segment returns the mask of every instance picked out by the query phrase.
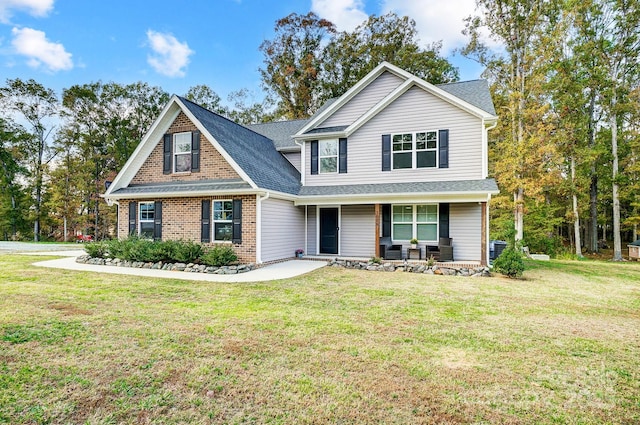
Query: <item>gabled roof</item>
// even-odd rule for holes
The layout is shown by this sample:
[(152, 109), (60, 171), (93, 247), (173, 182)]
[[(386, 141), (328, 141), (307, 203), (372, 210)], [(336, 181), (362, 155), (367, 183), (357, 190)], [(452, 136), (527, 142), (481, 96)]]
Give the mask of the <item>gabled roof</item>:
[(258, 187), (290, 194), (297, 194), (300, 186), (300, 174), (291, 163), (275, 150), (272, 140), (183, 98), (178, 97), (185, 106), (215, 140)]
[(390, 104), (413, 87), (419, 87), (435, 96), (488, 122), (493, 122), (497, 119), (487, 84), (481, 80), (477, 82), (464, 82), (437, 86), (429, 83), (387, 62), (383, 62), (344, 94), (321, 111), (317, 113), (295, 134), (294, 138), (305, 139), (309, 138), (313, 130), (352, 99), (385, 72), (389, 72), (402, 78), (404, 82), (345, 129), (343, 134), (347, 137), (383, 110)]
[(247, 128), (272, 140), (277, 150), (287, 150), (287, 148), (293, 148), (298, 146), (293, 143), (291, 136), (299, 131), (308, 121), (308, 119), (299, 119), (301, 120), (281, 121), (248, 125)]
[(274, 144), (270, 139), (208, 110), (182, 97), (174, 95), (149, 130), (104, 195), (108, 200), (117, 198), (111, 195), (117, 192), (121, 194), (126, 193), (123, 189), (128, 188), (132, 180), (169, 127), (181, 111), (189, 118), (249, 187), (255, 190), (265, 189), (290, 194), (297, 194), (300, 187), (300, 175), (293, 165), (274, 149)]

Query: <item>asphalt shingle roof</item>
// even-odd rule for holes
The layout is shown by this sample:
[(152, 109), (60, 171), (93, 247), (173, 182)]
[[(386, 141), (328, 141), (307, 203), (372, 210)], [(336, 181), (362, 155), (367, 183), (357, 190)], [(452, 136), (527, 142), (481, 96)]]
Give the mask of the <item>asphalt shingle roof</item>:
[(488, 86), (488, 82), (485, 80), (473, 80), (469, 81), (464, 81), (437, 85), (437, 87), (483, 110), (495, 116), (496, 113)]
[(248, 189), (252, 188), (249, 184), (241, 180), (233, 179), (222, 179), (218, 180), (207, 180), (180, 182), (167, 182), (131, 185), (127, 187), (119, 189), (113, 192), (113, 195), (133, 195), (156, 194), (182, 192), (188, 193), (222, 191), (229, 190)]
[(291, 136), (297, 133), (310, 119), (299, 119), (301, 120), (283, 121), (276, 121), (276, 122), (248, 125), (247, 128), (272, 140), (274, 145), (278, 149), (297, 147), (294, 142)]
[(178, 97), (182, 102), (256, 185), (261, 188), (292, 194), (297, 194), (300, 187), (300, 174), (291, 163), (287, 160), (275, 149), (272, 140), (264, 136), (210, 111), (182, 97)]
[(368, 184), (331, 186), (305, 186), (300, 188), (299, 196), (328, 196), (351, 195), (382, 194), (421, 193), (437, 193), (490, 192), (497, 192), (498, 188), (494, 179), (450, 181), (412, 182), (400, 183)]

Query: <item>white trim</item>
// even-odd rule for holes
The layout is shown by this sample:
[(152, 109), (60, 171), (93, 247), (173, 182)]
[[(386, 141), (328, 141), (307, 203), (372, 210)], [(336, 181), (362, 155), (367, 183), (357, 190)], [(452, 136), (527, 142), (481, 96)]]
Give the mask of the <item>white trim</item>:
[[(341, 205), (316, 205), (316, 251), (317, 255), (332, 255), (341, 256), (341, 215)], [(324, 253), (320, 253), (320, 209), (338, 209), (338, 229), (337, 233), (338, 243), (338, 254)]]
[[(419, 243), (432, 243), (438, 241), (440, 229), (439, 224), (440, 220), (440, 203), (435, 203), (432, 202), (428, 203), (417, 203), (413, 204), (405, 203), (399, 203), (391, 204), (391, 233), (392, 241), (396, 241), (408, 244), (411, 239), (398, 239), (394, 238), (394, 224), (411, 224), (412, 228), (412, 238), (418, 239)], [(417, 206), (436, 206), (436, 219), (435, 223), (436, 227), (436, 239), (432, 240), (426, 240), (418, 238), (418, 224), (435, 224), (430, 222), (417, 222)], [(396, 206), (412, 206), (412, 223), (398, 222), (394, 222), (393, 217), (394, 213), (392, 209)]]
[[(210, 237), (211, 243), (223, 243), (232, 242), (233, 238), (233, 199), (211, 199), (211, 218), (210, 216), (211, 223), (211, 233)], [(230, 202), (231, 204), (232, 220), (215, 220), (215, 202), (222, 202), (220, 203)], [(215, 223), (226, 223), (231, 224), (232, 234), (230, 240), (219, 240), (215, 239), (216, 234)]]
[(263, 197), (256, 195), (257, 202), (256, 203), (256, 242), (255, 240), (256, 248), (256, 258), (255, 260), (258, 265), (262, 263), (262, 226), (262, 202), (270, 198), (270, 194), (271, 193), (267, 192)]
[[(141, 237), (142, 231), (142, 223), (152, 223), (153, 226), (155, 222), (155, 201), (138, 201), (137, 204), (137, 235)], [(150, 220), (148, 219), (142, 220), (142, 211), (141, 204), (152, 204), (154, 213), (154, 218)], [(151, 238), (153, 238), (154, 229), (152, 227), (152, 233)]]
[(366, 87), (386, 71), (390, 72), (405, 80), (414, 76), (410, 73), (387, 62), (382, 62), (341, 96), (337, 100), (321, 113), (316, 115), (312, 120), (299, 130), (297, 134), (292, 137), (297, 138), (305, 138), (304, 133), (315, 127), (321, 123), (347, 103)]
[[(324, 139), (318, 140), (318, 174), (324, 174), (329, 175), (334, 174), (338, 174), (339, 170), (339, 140), (334, 138)], [(335, 171), (327, 172), (322, 172), (322, 163), (321, 158), (335, 158), (336, 162), (336, 167)], [(321, 155), (321, 144), (324, 142), (335, 142), (335, 151), (336, 151), (335, 155), (324, 155), (326, 156)]]
[(453, 203), (483, 202), (490, 198), (491, 193), (495, 194), (500, 192), (497, 191), (493, 192), (458, 192), (448, 193), (444, 192), (427, 194), (428, 193), (406, 193), (384, 194), (365, 194), (359, 195), (355, 194), (345, 195), (299, 197), (294, 203), (295, 206), (310, 205), (321, 205), (325, 206), (341, 204), (346, 205), (371, 204), (380, 203), (438, 203), (442, 202)]

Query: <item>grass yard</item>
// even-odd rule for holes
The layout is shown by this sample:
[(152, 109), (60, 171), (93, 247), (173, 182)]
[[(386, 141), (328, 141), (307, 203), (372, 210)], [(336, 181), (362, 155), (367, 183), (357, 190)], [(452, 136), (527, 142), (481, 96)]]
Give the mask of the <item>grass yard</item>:
[(326, 268), (300, 278), (266, 283), (204, 283), (92, 274), (32, 267), (35, 257), (0, 254), (0, 423), (22, 424), (267, 423), (273, 424), (324, 423), (511, 423), (630, 424), (640, 422), (640, 264), (585, 261), (529, 264), (524, 281), (499, 278), (469, 278), (370, 272)]

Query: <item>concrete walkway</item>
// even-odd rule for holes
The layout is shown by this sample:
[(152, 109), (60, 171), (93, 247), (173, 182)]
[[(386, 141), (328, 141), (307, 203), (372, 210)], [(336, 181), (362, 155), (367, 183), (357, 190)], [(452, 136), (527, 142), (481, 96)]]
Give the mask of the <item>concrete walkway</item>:
[(165, 278), (198, 281), (227, 282), (246, 282), (267, 281), (291, 278), (308, 273), (324, 266), (328, 263), (322, 261), (300, 260), (292, 260), (281, 263), (273, 264), (244, 273), (229, 275), (223, 275), (146, 269), (111, 266), (105, 266), (75, 263), (76, 256), (85, 255), (85, 251), (72, 251), (44, 252), (35, 252), (23, 253), (29, 255), (46, 255), (65, 256), (65, 258), (36, 262), (33, 266), (100, 273), (104, 273), (161, 278)]

